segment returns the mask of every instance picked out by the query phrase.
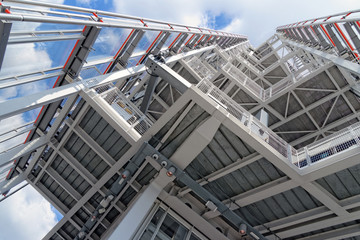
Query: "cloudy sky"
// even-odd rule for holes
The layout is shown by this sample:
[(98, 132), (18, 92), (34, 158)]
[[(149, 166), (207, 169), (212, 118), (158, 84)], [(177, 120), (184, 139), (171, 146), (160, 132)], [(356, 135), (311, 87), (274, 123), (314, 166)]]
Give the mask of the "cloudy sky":
[[(300, 1), (276, 0), (183, 0), (179, 1), (159, 0), (72, 0), (47, 0), (53, 2), (118, 12), (123, 14), (139, 16), (173, 22), (177, 22), (194, 26), (202, 26), (247, 35), (252, 45), (257, 46), (268, 38), (274, 33), (277, 26), (312, 18), (356, 9), (360, 9), (360, 0), (304, 0)], [(30, 187), (26, 187), (8, 199), (0, 203), (0, 212), (2, 216), (0, 220), (0, 239), (24, 239), (35, 240), (40, 239), (54, 226), (61, 216), (57, 213), (49, 203)], [(44, 67), (57, 66), (68, 54), (66, 50), (61, 57), (46, 50), (46, 45), (29, 44), (13, 47), (7, 50), (1, 75), (15, 71), (10, 67), (15, 65), (19, 59), (28, 64), (23, 65), (21, 70), (17, 69), (16, 71), (27, 71)], [(54, 78), (39, 84), (33, 84), (15, 88), (6, 89), (0, 92), (0, 102), (12, 98), (43, 90), (52, 87)], [(8, 125), (20, 125), (35, 118), (39, 111), (38, 109), (27, 113), (19, 115), (10, 120), (2, 121), (0, 125), (0, 133), (6, 130)], [(25, 28), (34, 30), (41, 28), (41, 24), (27, 24)], [(0, 151), (14, 144), (14, 140), (5, 144), (0, 145)], [(26, 135), (18, 137), (15, 142), (23, 142)], [(67, 45), (70, 51), (74, 43), (69, 41)], [(34, 67), (33, 63), (37, 63), (37, 68)]]

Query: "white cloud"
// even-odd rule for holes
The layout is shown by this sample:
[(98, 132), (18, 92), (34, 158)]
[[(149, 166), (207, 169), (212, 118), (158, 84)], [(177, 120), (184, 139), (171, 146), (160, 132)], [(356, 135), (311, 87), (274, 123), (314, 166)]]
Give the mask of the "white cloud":
[(207, 17), (207, 14), (218, 15), (222, 12), (233, 19), (229, 26), (225, 28), (236, 33), (247, 35), (254, 46), (258, 45), (275, 33), (276, 27), (282, 25), (308, 19), (351, 10), (360, 8), (360, 1), (354, 0), (343, 0), (340, 5), (339, 0), (320, 0), (316, 1), (310, 0), (295, 1), (279, 0), (224, 0), (220, 1), (216, 0), (203, 0), (193, 1), (189, 0), (179, 1), (157, 0), (158, 1), (138, 0), (133, 1), (121, 0), (113, 0), (115, 11), (126, 14), (185, 24), (200, 26), (204, 24), (204, 20), (210, 28), (212, 25), (212, 18)]
[[(14, 239), (12, 240), (32, 239), (37, 240), (45, 236), (57, 222), (55, 214), (51, 209), (50, 203), (45, 199), (35, 190), (32, 187), (28, 186), (7, 199), (0, 203), (0, 211), (2, 215), (0, 219), (0, 239)], [(11, 45), (7, 46), (2, 68), (0, 75), (3, 77), (9, 74), (19, 74), (37, 70), (41, 70), (50, 67), (52, 62), (48, 52), (41, 45), (42, 44), (25, 44)], [(46, 84), (32, 83), (31, 84), (21, 85), (16, 87), (4, 89), (0, 93), (0, 102), (10, 98), (22, 96), (43, 90), (47, 88)], [(10, 118), (2, 120), (0, 126), (0, 134), (19, 125), (25, 124), (24, 114), (20, 114)], [(41, 25), (41, 23), (24, 22), (20, 23), (13, 23), (12, 31), (16, 31), (25, 30), (30, 31), (38, 29)], [(23, 142), (27, 133), (0, 144), (0, 152), (7, 148)], [(62, 4), (65, 0), (47, 0), (47, 2)]]
[[(18, 127), (24, 124), (25, 124), (25, 120), (23, 119), (22, 115), (16, 115), (9, 118), (1, 120), (0, 123), (0, 133), (3, 133), (8, 131), (16, 127)], [(0, 152), (1, 152), (7, 149), (20, 143), (24, 142), (26, 135), (25, 133), (14, 138), (12, 138), (7, 141), (1, 143), (0, 146)], [(11, 132), (11, 133), (1, 136), (0, 139), (1, 140), (5, 139), (7, 137), (13, 136), (14, 132)]]
[(3, 64), (1, 70), (1, 75), (3, 76), (17, 74), (27, 73), (33, 71), (43, 70), (50, 67), (52, 62), (49, 55), (45, 49), (41, 49), (41, 45), (40, 47), (33, 43), (25, 44), (8, 45), (6, 51), (4, 58)]
[(243, 21), (239, 18), (234, 18), (229, 25), (228, 24), (225, 28), (221, 29), (226, 32), (235, 33), (241, 33), (241, 31), (243, 27)]
[(43, 238), (57, 222), (55, 214), (51, 209), (50, 204), (34, 189), (30, 186), (28, 186), (7, 199), (0, 203), (0, 210), (1, 214), (0, 223), (0, 239), (4, 239), (21, 240), (25, 239), (30, 240), (37, 240)]

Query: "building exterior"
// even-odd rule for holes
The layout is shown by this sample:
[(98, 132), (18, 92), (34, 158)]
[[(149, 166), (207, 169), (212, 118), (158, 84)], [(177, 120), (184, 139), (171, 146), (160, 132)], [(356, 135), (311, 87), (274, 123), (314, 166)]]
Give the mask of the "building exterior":
[[(26, 180), (65, 216), (47, 235), (45, 239), (236, 239), (358, 239), (360, 235), (360, 126), (359, 75), (360, 25), (355, 12), (343, 13), (279, 27), (274, 35), (256, 49), (245, 36), (201, 28), (69, 6), (17, 0), (3, 2), (0, 15), (0, 62), (3, 66), (0, 82), (0, 90), (53, 80), (54, 87), (0, 102), (0, 120), (5, 120), (40, 107), (41, 111), (36, 119), (1, 134), (2, 144), (24, 133), (29, 133), (24, 143), (12, 146), (0, 153), (1, 179), (0, 192), (5, 195)], [(19, 72), (5, 72), (12, 46), (40, 49), (63, 56), (52, 60), (53, 64)]]

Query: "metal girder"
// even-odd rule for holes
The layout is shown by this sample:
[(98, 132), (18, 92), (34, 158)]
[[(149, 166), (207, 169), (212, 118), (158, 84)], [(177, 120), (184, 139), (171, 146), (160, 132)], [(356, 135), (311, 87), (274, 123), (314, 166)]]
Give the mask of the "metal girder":
[(4, 165), (9, 163), (20, 157), (30, 153), (34, 151), (40, 147), (45, 145), (49, 143), (50, 139), (46, 136), (42, 136), (31, 141), (18, 146), (0, 154), (0, 166), (4, 166)]
[(333, 54), (328, 53), (321, 51), (315, 49), (299, 43), (297, 43), (293, 41), (285, 39), (282, 40), (282, 41), (294, 46), (302, 49), (315, 55), (316, 55), (321, 58), (332, 62), (336, 65), (345, 69), (355, 74), (359, 74), (360, 70), (360, 65), (356, 63), (346, 60)]
[(136, 233), (139, 226), (141, 226), (142, 222), (149, 212), (158, 196), (164, 187), (174, 179), (173, 177), (168, 177), (166, 174), (166, 169), (161, 169), (159, 174), (140, 195), (133, 204), (132, 206), (115, 230), (108, 239), (111, 240), (116, 240), (120, 238), (126, 240), (131, 240)]
[(154, 75), (158, 75), (181, 93), (184, 93), (191, 85), (187, 80), (182, 77), (177, 73), (170, 68), (164, 63), (163, 63), (158, 60), (153, 56), (149, 56), (149, 57), (145, 64)]
[(350, 24), (351, 23), (344, 23), (343, 27), (344, 26), (346, 30), (346, 31), (349, 35), (351, 40), (354, 44), (357, 50), (360, 51), (360, 41), (356, 34), (352, 28)]
[[(9, 88), (9, 87), (13, 87), (24, 84), (42, 80), (47, 79), (54, 77), (62, 76), (65, 74), (64, 71), (60, 70), (60, 71), (50, 73), (46, 73), (41, 75), (27, 77), (23, 77), (15, 79), (11, 81), (6, 81), (2, 83), (0, 83), (0, 89)], [(10, 78), (9, 80), (11, 80)]]
[[(86, 26), (83, 33), (84, 37), (83, 39), (78, 42), (75, 46), (64, 67), (64, 71), (72, 77), (73, 79), (78, 76), (79, 73), (90, 52), (90, 50), (95, 42), (101, 30), (101, 28), (97, 27), (89, 26), (91, 27)], [(58, 84), (62, 83), (63, 79), (59, 79)]]
[(161, 50), (168, 38), (170, 37), (171, 33), (169, 32), (163, 32), (160, 40), (158, 43), (153, 49), (150, 53), (154, 55), (157, 55)]
[(76, 82), (74, 83), (68, 84), (64, 86), (57, 87), (37, 93), (30, 95), (18, 98), (13, 99), (0, 103), (0, 120), (13, 116), (17, 114), (37, 108), (57, 101), (77, 93), (85, 87), (80, 83)]
[[(160, 192), (171, 179), (167, 178), (165, 173), (163, 170), (163, 174), (158, 175), (146, 189), (140, 195), (133, 205), (125, 214), (126, 215), (114, 231), (111, 236), (118, 236), (119, 230), (122, 235), (122, 239), (129, 239), (134, 233), (138, 226), (135, 223), (141, 224), (143, 219), (145, 216)], [(90, 232), (95, 225), (97, 221), (106, 209), (109, 208), (110, 202), (122, 192), (127, 184), (128, 180), (136, 177), (136, 172), (142, 170), (141, 165), (144, 164), (147, 153), (142, 146), (134, 157), (129, 162), (126, 167), (114, 182), (106, 193), (102, 201), (95, 209), (82, 227), (79, 233), (75, 239), (78, 240), (85, 238), (85, 234)], [(132, 221), (132, 227), (130, 230), (128, 221)], [(124, 233), (124, 227), (131, 231)], [(108, 204), (102, 204), (103, 201), (108, 201)], [(141, 208), (141, 214), (137, 211)]]
[(5, 53), (6, 48), (10, 34), (11, 29), (12, 25), (12, 23), (6, 21), (0, 20), (0, 70), (2, 65)]
[(326, 41), (320, 32), (319, 27), (317, 26), (313, 26), (315, 27), (311, 27), (320, 41), (321, 46), (325, 49), (327, 49), (331, 47)]
[[(126, 43), (125, 47), (122, 50), (117, 58), (118, 59), (115, 59), (114, 63), (119, 63), (121, 67), (121, 68), (125, 68), (129, 59), (133, 53), (137, 45), (145, 34), (145, 31), (141, 30), (136, 30), (130, 37), (130, 38)], [(111, 71), (111, 69), (108, 70)]]
[[(262, 156), (256, 153), (254, 153), (244, 158), (240, 159), (229, 165), (204, 177), (205, 178), (198, 181), (198, 182), (201, 186), (205, 185), (222, 177), (230, 173), (248, 165), (256, 161), (261, 160)], [(191, 189), (187, 187), (183, 187), (185, 188), (180, 189), (178, 193), (178, 196), (182, 197), (183, 196), (187, 193), (191, 191)]]
[(188, 34), (189, 33), (184, 33), (184, 35), (183, 33), (181, 37), (180, 35), (180, 37), (170, 49), (171, 52), (173, 53), (177, 53), (180, 48), (187, 38)]
[(340, 55), (344, 54), (346, 50), (345, 48), (340, 41), (340, 40), (335, 34), (330, 24), (326, 25), (325, 27), (327, 30), (330, 36), (334, 43), (340, 54)]
[[(48, 239), (56, 233), (76, 212), (110, 179), (115, 174), (137, 153), (142, 146), (143, 142), (135, 142), (127, 152), (118, 159), (114, 166), (107, 171), (82, 197), (72, 208), (67, 210), (66, 213), (62, 211), (64, 217), (62, 218), (44, 238)], [(189, 96), (186, 92), (182, 97), (175, 102), (171, 109), (170, 109), (146, 132), (142, 138), (142, 141), (148, 141), (162, 128), (164, 123), (168, 122), (173, 116), (176, 113), (181, 110), (184, 105), (189, 101)], [(80, 118), (76, 118), (75, 121), (76, 121)]]
[(355, 85), (351, 86), (350, 91), (354, 93), (359, 99), (360, 97), (360, 84), (358, 83)]
[(217, 211), (219, 211), (223, 217), (230, 221), (234, 228), (240, 228), (240, 224), (245, 224), (248, 229), (248, 234), (255, 239), (260, 239), (265, 240), (266, 238), (244, 220), (240, 216), (236, 214), (231, 210), (224, 204), (205, 189), (194, 180), (185, 172), (181, 170), (182, 168), (177, 165), (173, 162), (168, 159), (150, 145), (146, 144), (145, 149), (150, 152), (152, 152), (158, 156), (155, 160), (162, 166), (164, 166), (163, 161), (168, 162), (164, 168), (168, 171), (172, 171), (172, 175), (174, 175), (178, 181), (180, 181), (185, 184), (192, 189), (194, 193), (204, 200), (206, 202), (212, 202), (216, 207)]
[(23, 172), (14, 177), (10, 180), (5, 180), (1, 182), (0, 183), (0, 194), (6, 194), (11, 189), (27, 179), (27, 175)]
[(151, 75), (148, 81), (146, 88), (145, 93), (142, 100), (140, 107), (140, 111), (142, 111), (145, 115), (151, 102), (152, 96), (154, 92), (156, 86), (159, 79), (160, 78), (156, 75)]
[(215, 111), (213, 115), (204, 120), (187, 138), (176, 150), (169, 159), (178, 166), (182, 170), (184, 170), (203, 150), (212, 140), (225, 117)]
[(55, 41), (74, 40), (82, 40), (86, 38), (81, 34), (66, 34), (68, 35), (54, 36), (42, 36), (22, 37), (18, 37), (12, 38), (11, 36), (8, 40), (8, 44), (22, 44), (27, 43), (42, 42)]

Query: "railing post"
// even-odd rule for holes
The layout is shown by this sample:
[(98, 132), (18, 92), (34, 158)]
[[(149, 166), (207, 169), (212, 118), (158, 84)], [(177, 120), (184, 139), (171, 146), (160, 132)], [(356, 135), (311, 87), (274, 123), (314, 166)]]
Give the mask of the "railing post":
[(292, 146), (289, 144), (287, 144), (287, 157), (290, 163), (294, 162), (291, 160), (293, 160), (292, 157)]
[(350, 126), (348, 128), (351, 135), (354, 139), (357, 145), (360, 145), (359, 136), (356, 135), (353, 128)]
[(253, 132), (252, 131), (251, 126), (252, 128), (253, 116), (254, 115), (250, 115), (249, 117), (249, 121), (247, 126), (249, 129), (249, 133)]
[(305, 156), (307, 164), (307, 166), (310, 166), (311, 164), (311, 160), (308, 150), (309, 149), (305, 146), (304, 148)]

